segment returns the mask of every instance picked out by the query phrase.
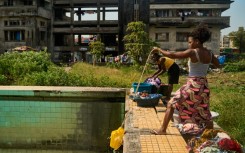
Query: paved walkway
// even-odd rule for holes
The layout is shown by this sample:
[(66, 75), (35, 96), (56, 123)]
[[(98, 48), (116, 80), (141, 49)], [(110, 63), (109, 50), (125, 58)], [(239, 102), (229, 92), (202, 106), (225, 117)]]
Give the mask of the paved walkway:
[(123, 152), (126, 153), (188, 153), (186, 147), (187, 145), (185, 141), (178, 130), (174, 125), (173, 127), (173, 122), (170, 121), (167, 131), (168, 135), (155, 135), (150, 133), (150, 129), (158, 129), (160, 126), (164, 117), (166, 108), (164, 107), (160, 99), (159, 105), (156, 107), (147, 108), (145, 107), (138, 107), (136, 102), (126, 97), (126, 108), (127, 116), (125, 122), (125, 130)]

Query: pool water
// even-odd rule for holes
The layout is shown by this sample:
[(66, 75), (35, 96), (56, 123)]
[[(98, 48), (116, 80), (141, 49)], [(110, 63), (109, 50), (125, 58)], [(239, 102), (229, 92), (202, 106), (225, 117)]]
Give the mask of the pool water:
[(0, 100), (0, 148), (0, 152), (19, 152), (23, 151), (26, 152), (35, 150), (35, 152), (45, 152), (45, 149), (48, 153), (71, 152), (77, 151), (86, 153), (99, 152), (108, 152), (109, 148), (109, 142), (108, 138), (113, 130), (117, 129), (121, 124), (124, 114), (124, 102), (118, 102), (97, 100), (85, 102), (82, 98), (81, 101), (48, 101), (32, 100), (34, 101), (26, 100), (27, 101), (19, 100)]

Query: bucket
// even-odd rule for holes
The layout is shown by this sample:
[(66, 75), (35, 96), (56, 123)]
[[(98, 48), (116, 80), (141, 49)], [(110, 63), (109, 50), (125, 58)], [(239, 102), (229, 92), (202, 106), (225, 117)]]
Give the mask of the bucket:
[[(138, 89), (137, 93), (138, 92), (142, 92), (145, 91), (149, 93), (151, 93), (152, 89), (152, 85), (149, 83), (140, 83)], [(133, 83), (132, 85), (134, 90), (134, 94), (135, 93), (137, 89), (138, 83)]]

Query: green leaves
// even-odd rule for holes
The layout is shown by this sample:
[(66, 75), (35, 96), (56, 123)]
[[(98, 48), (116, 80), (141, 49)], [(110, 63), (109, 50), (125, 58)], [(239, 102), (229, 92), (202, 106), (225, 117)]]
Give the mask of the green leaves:
[(239, 26), (238, 31), (234, 31), (230, 33), (229, 32), (229, 36), (233, 41), (233, 45), (239, 49), (241, 54), (242, 53), (245, 51), (245, 34), (244, 27), (240, 27)]
[(134, 59), (134, 64), (139, 65), (145, 64), (147, 58), (149, 54), (152, 47), (153, 47), (154, 43), (150, 40), (147, 32), (145, 32), (146, 25), (142, 22), (140, 21), (138, 22), (132, 22), (127, 25), (127, 29), (126, 30), (128, 34), (124, 36), (123, 42), (124, 40), (125, 44), (125, 50), (127, 51), (128, 55)]
[(50, 55), (46, 52), (37, 52), (32, 51), (28, 52), (21, 52), (23, 53), (15, 52), (5, 53), (0, 56), (0, 85), (24, 85), (57, 86), (77, 86), (81, 84), (80, 76), (68, 73), (64, 69), (53, 64), (50, 59)]
[(236, 62), (231, 63), (227, 63), (224, 68), (224, 72), (240, 72), (245, 71), (245, 60), (244, 59)]
[(104, 43), (103, 43), (100, 41), (95, 41), (90, 43), (89, 44), (90, 52), (93, 56), (93, 65), (95, 65), (95, 62), (99, 56), (103, 55), (104, 51), (105, 51), (105, 47)]
[(47, 67), (54, 64), (50, 61), (50, 57), (48, 53), (44, 52), (37, 52), (32, 51), (28, 52), (23, 52), (21, 53), (17, 52), (13, 52), (2, 54), (0, 57), (0, 66), (1, 64), (0, 70), (0, 74), (4, 75), (9, 83), (14, 84), (14, 82), (18, 82), (18, 80), (22, 78), (26, 75), (34, 72), (47, 71)]
[(99, 56), (103, 54), (105, 50), (105, 46), (104, 43), (103, 43), (100, 41), (93, 41), (95, 42), (91, 42), (89, 45), (90, 50), (91, 54), (95, 54), (95, 55)]

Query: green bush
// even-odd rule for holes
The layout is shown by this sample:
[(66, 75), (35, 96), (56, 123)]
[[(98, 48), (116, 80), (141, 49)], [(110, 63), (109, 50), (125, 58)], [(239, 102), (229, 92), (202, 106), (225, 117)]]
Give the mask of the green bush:
[(79, 76), (71, 73), (67, 73), (64, 69), (53, 64), (50, 59), (50, 55), (46, 52), (37, 52), (31, 51), (29, 52), (21, 52), (23, 53), (15, 52), (5, 53), (0, 56), (0, 81), (1, 85), (22, 85), (53, 86), (78, 86), (83, 85)]
[(7, 85), (8, 84), (7, 79), (4, 75), (0, 74), (0, 84), (3, 85)]
[(244, 59), (237, 62), (231, 63), (227, 63), (224, 68), (224, 72), (240, 72), (245, 71), (245, 60)]
[(35, 52), (31, 51), (29, 52), (25, 52), (21, 53), (17, 52), (13, 52), (2, 54), (0, 57), (0, 66), (1, 64), (0, 70), (0, 74), (4, 75), (6, 78), (8, 83), (11, 84), (16, 84), (16, 81), (17, 83), (19, 79), (21, 79), (26, 75), (35, 72), (40, 72), (47, 71), (48, 67), (54, 64), (50, 61), (50, 55), (45, 52)]
[(39, 86), (46, 86), (44, 85), (53, 86), (78, 86), (82, 85), (80, 78), (81, 77), (75, 74), (65, 72), (64, 69), (59, 67), (54, 66), (49, 68), (47, 72), (43, 71), (44, 72), (36, 72), (26, 75), (19, 83), (19, 85), (27, 85), (34, 86), (32, 85)]

